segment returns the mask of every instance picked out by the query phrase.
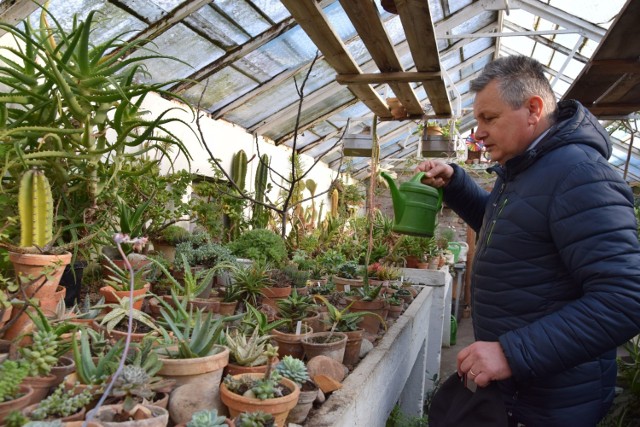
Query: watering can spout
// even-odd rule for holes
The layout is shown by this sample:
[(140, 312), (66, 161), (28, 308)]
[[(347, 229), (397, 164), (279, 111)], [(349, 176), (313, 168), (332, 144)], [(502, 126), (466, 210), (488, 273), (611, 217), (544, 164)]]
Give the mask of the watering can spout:
[(404, 210), (405, 204), (405, 196), (401, 194), (392, 177), (385, 172), (381, 172), (380, 175), (388, 182), (390, 191), (392, 198), (394, 213), (395, 218), (402, 218)]

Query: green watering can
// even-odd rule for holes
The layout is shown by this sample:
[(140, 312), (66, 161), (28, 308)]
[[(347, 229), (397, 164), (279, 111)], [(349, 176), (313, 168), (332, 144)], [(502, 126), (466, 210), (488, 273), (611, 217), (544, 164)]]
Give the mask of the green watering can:
[(433, 237), (436, 225), (437, 213), (441, 209), (443, 193), (442, 189), (438, 189), (422, 184), (421, 180), (424, 176), (424, 172), (420, 172), (408, 181), (401, 184), (399, 190), (392, 178), (384, 172), (381, 172), (381, 176), (388, 182), (390, 189), (393, 203), (394, 213), (394, 222), (393, 231), (404, 234), (426, 237)]

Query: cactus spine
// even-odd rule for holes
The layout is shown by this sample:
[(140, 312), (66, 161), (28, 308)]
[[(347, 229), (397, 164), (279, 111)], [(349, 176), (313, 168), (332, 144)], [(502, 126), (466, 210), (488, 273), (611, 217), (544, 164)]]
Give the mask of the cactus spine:
[[(255, 179), (255, 201), (264, 202), (267, 185), (268, 171), (270, 160), (269, 155), (263, 154), (257, 167)], [(264, 206), (257, 203), (253, 207), (253, 220), (255, 228), (266, 228), (268, 220), (268, 217)]]
[(19, 194), (19, 211), (21, 227), (21, 247), (27, 247), (37, 246), (43, 247), (52, 240), (53, 216), (53, 201), (50, 184), (43, 171), (34, 169), (24, 173), (20, 183)]

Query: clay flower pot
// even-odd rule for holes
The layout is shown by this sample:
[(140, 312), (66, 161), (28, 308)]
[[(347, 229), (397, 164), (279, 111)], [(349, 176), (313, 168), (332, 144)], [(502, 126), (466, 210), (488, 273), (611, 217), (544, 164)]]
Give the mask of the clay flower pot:
[(334, 276), (333, 281), (336, 287), (336, 291), (344, 292), (346, 290), (345, 286), (347, 286), (351, 289), (358, 287), (362, 287), (364, 284), (363, 279), (350, 279)]
[[(13, 265), (17, 277), (23, 276), (38, 279), (28, 284), (24, 289), (28, 298), (37, 298), (41, 301), (49, 297), (53, 297), (64, 271), (65, 266), (69, 264), (71, 260), (72, 254), (68, 253), (57, 255), (29, 254), (24, 254), (9, 252), (9, 258)], [(42, 274), (46, 272), (46, 276)]]
[(4, 418), (11, 412), (15, 410), (19, 411), (26, 407), (30, 404), (31, 398), (33, 394), (33, 390), (29, 385), (22, 384), (20, 387), (20, 397), (8, 401), (0, 402), (0, 425), (4, 425)]
[[(314, 402), (318, 397), (319, 389), (314, 383), (308, 381), (301, 389), (297, 405), (290, 411), (286, 421), (288, 423), (303, 424), (307, 417), (312, 407)], [(305, 390), (306, 385), (312, 385), (311, 390)]]
[(59, 384), (58, 379), (55, 375), (51, 374), (47, 376), (31, 377), (25, 377), (22, 383), (28, 386), (33, 389), (28, 405), (32, 404), (37, 403), (45, 398), (49, 394), (49, 390)]
[(58, 384), (63, 382), (65, 377), (66, 376), (72, 373), (76, 370), (75, 362), (73, 358), (65, 356), (61, 356), (58, 361), (57, 365), (52, 367), (51, 374), (57, 376)]
[(93, 409), (87, 413), (87, 420), (92, 420), (96, 421), (105, 427), (166, 427), (169, 420), (169, 414), (166, 409), (153, 405), (144, 404), (143, 407), (151, 411), (152, 417), (144, 419), (138, 419), (127, 421), (118, 421), (118, 416), (122, 409), (123, 404), (114, 404), (112, 405), (102, 405), (97, 411)]
[[(77, 413), (66, 416), (64, 417), (56, 418), (63, 422), (76, 421), (80, 421), (84, 420), (86, 412), (85, 408), (81, 408)], [(22, 409), (22, 413), (26, 416), (29, 417), (33, 411), (37, 408), (39, 403), (34, 403)], [(52, 418), (48, 418), (41, 421), (52, 421), (57, 420)]]
[(192, 382), (196, 380), (200, 380), (203, 376), (207, 376), (207, 381), (218, 384), (221, 381), (223, 369), (227, 366), (229, 359), (229, 349), (222, 346), (215, 346), (221, 348), (220, 352), (208, 356), (190, 359), (171, 359), (159, 353), (159, 356), (163, 363), (161, 368), (157, 374), (166, 378), (174, 379), (176, 382), (176, 386), (178, 386)]
[(345, 334), (338, 332), (318, 332), (306, 336), (301, 340), (307, 359), (309, 360), (316, 356), (323, 355), (331, 358), (341, 363), (343, 362), (344, 355), (347, 341), (347, 337)]
[[(292, 392), (285, 396), (277, 398), (263, 400), (245, 397), (234, 393), (229, 390), (223, 382), (220, 386), (220, 394), (222, 402), (226, 405), (229, 410), (231, 418), (236, 418), (240, 413), (262, 411), (274, 415), (276, 426), (285, 426), (287, 417), (289, 413), (297, 404), (300, 393), (300, 389), (295, 383), (290, 380), (283, 378), (280, 382)], [(255, 378), (262, 378), (265, 374), (245, 374)], [(234, 376), (235, 379), (240, 376)]]
[(343, 360), (343, 364), (348, 365), (353, 365), (359, 362), (360, 358), (360, 351), (363, 337), (364, 333), (364, 329), (359, 329), (355, 331), (351, 331), (343, 332), (347, 337), (347, 341)]
[[(105, 298), (105, 304), (117, 303), (119, 302), (118, 298), (122, 299), (122, 298), (130, 296), (130, 290), (122, 291), (116, 291), (113, 287), (109, 286), (104, 286), (99, 289), (99, 293)], [(150, 287), (150, 283), (146, 283), (143, 287), (133, 291), (133, 297), (135, 298), (139, 296), (144, 295), (149, 291)], [(138, 310), (142, 309), (144, 298), (140, 298), (133, 302), (133, 307)]]
[(278, 355), (282, 360), (287, 354), (295, 358), (302, 359), (304, 355), (304, 349), (301, 342), (302, 338), (313, 333), (313, 329), (307, 325), (303, 324), (303, 333), (299, 334), (282, 332), (276, 329), (271, 330), (272, 339), (278, 344)]
[(388, 317), (392, 319), (398, 319), (402, 313), (403, 309), (403, 305), (389, 305), (389, 310)]

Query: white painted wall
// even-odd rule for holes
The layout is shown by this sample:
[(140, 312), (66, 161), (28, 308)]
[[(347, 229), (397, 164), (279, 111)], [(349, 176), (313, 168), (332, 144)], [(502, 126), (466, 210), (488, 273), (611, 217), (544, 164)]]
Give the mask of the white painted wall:
[[(200, 119), (200, 124), (205, 143), (214, 156), (220, 160), (225, 170), (230, 173), (232, 156), (241, 149), (246, 152), (248, 159), (255, 157), (248, 165), (247, 170), (246, 187), (247, 191), (253, 191), (255, 173), (259, 162), (258, 155), (266, 154), (270, 156), (272, 168), (284, 177), (288, 178), (290, 171), (289, 157), (292, 150), (285, 146), (278, 146), (258, 136), (258, 148), (253, 136), (241, 127), (222, 120), (213, 120), (205, 116)], [(184, 125), (176, 123), (168, 128), (182, 140), (191, 155), (191, 171), (206, 176), (214, 176), (209, 162), (210, 156), (201, 143), (194, 115), (182, 104), (151, 94), (145, 101), (143, 107), (155, 116), (172, 107), (171, 116), (180, 118), (191, 125), (193, 132)], [(322, 161), (317, 163), (313, 169), (305, 178), (314, 180), (317, 184), (316, 194), (326, 191), (337, 174)], [(329, 193), (316, 198), (316, 206), (319, 210), (320, 204), (324, 200), (323, 214), (327, 212), (330, 205)], [(189, 169), (189, 163), (184, 156), (180, 156), (175, 163), (176, 170)], [(306, 171), (313, 163), (313, 158), (303, 154), (300, 158)], [(275, 184), (269, 196), (272, 200), (276, 199), (279, 193), (279, 188)], [(281, 178), (272, 173), (269, 180), (281, 182)], [(167, 160), (163, 164), (163, 170), (168, 171), (170, 164)], [(309, 197), (310, 193), (305, 190), (304, 197)]]

